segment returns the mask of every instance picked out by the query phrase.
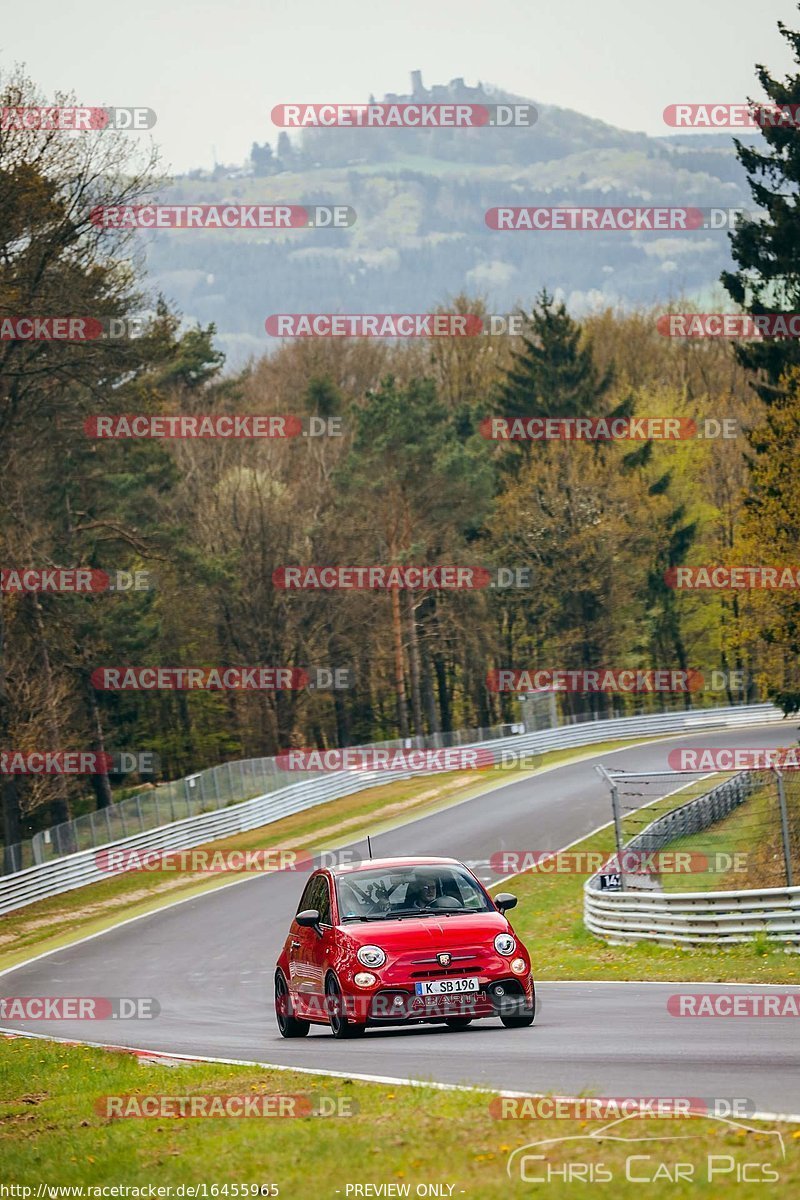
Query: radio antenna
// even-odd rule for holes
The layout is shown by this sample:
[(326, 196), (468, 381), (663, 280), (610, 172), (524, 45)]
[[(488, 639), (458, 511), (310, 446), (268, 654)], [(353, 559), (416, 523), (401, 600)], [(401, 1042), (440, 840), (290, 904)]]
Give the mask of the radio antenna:
[(371, 844), (370, 836), (367, 834), (367, 842), (369, 859), (371, 860), (373, 858)]

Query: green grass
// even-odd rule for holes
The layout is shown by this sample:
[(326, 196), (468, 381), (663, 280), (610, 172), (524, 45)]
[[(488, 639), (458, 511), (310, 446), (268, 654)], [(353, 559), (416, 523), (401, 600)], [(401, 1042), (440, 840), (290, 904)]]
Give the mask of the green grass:
[[(505, 770), (448, 772), (392, 782), (334, 800), (241, 834), (206, 844), (215, 851), (267, 849), (277, 847), (301, 849), (313, 852), (340, 846), (380, 832), (507, 783), (536, 774), (529, 769), (517, 768)], [(106, 880), (37, 902), (4, 915), (0, 937), (0, 969), (18, 964), (33, 954), (60, 947), (80, 937), (109, 928), (121, 920), (150, 912), (176, 900), (193, 896), (242, 878), (232, 873), (209, 875), (146, 871), (115, 875)], [(635, 744), (627, 740), (549, 752), (540, 757), (537, 771)]]
[[(253, 1067), (195, 1064), (177, 1068), (141, 1062), (131, 1055), (19, 1038), (0, 1042), (0, 1149), (4, 1182), (36, 1188), (41, 1183), (57, 1186), (164, 1186), (211, 1185), (277, 1185), (280, 1197), (345, 1197), (347, 1184), (410, 1184), (412, 1197), (417, 1184), (453, 1184), (452, 1196), (491, 1200), (533, 1194), (530, 1185), (507, 1179), (506, 1164), (510, 1152), (535, 1140), (585, 1136), (605, 1123), (572, 1119), (500, 1119), (492, 1114), (492, 1093), (449, 1091), (369, 1083)], [(615, 1178), (600, 1194), (640, 1198), (642, 1185), (625, 1181), (625, 1161), (629, 1155), (651, 1154), (650, 1175), (659, 1161), (693, 1163), (698, 1182), (650, 1184), (644, 1194), (657, 1200), (667, 1196), (720, 1196), (729, 1179), (706, 1184), (706, 1155), (728, 1155), (736, 1162), (772, 1163), (780, 1175), (780, 1195), (798, 1194), (800, 1187), (800, 1133), (795, 1126), (751, 1125), (750, 1133), (704, 1118), (637, 1119), (610, 1131), (624, 1137), (691, 1137), (693, 1141), (641, 1143), (560, 1143), (545, 1148), (553, 1169), (575, 1162), (603, 1163)], [(110, 1118), (97, 1108), (107, 1096), (165, 1096), (302, 1096), (306, 1105), (319, 1108), (320, 1096), (344, 1115), (271, 1118)], [(743, 1183), (734, 1190), (740, 1200), (764, 1196), (764, 1185)], [(554, 1183), (547, 1190), (548, 1197), (575, 1196), (577, 1185)], [(785, 1162), (769, 1130), (780, 1128), (786, 1150)], [(506, 1036), (535, 1038), (535, 1029)]]
[[(718, 873), (704, 872), (663, 877), (665, 891), (696, 891), (771, 888), (787, 887), (777, 795), (774, 784), (754, 794), (722, 820), (709, 829), (674, 842), (667, 848), (710, 856), (717, 854), (744, 855), (740, 868)], [(800, 805), (796, 785), (793, 779), (786, 789), (790, 828), (800, 828)], [(794, 878), (800, 881), (800, 837), (796, 836), (790, 840)]]

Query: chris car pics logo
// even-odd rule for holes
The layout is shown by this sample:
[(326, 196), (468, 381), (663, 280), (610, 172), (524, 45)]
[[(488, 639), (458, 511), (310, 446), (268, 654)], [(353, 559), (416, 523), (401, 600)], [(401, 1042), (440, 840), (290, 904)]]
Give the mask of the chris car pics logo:
[[(609, 1183), (619, 1179), (636, 1184), (716, 1185), (720, 1189), (735, 1183), (775, 1183), (781, 1180), (780, 1168), (786, 1157), (783, 1138), (780, 1132), (747, 1125), (740, 1121), (712, 1115), (692, 1118), (702, 1122), (696, 1132), (656, 1135), (643, 1133), (643, 1122), (651, 1117), (631, 1114), (602, 1126), (587, 1134), (535, 1140), (512, 1151), (506, 1167), (509, 1178), (524, 1183)], [(718, 1152), (710, 1152), (705, 1144), (709, 1121), (720, 1137)], [(730, 1149), (731, 1133), (743, 1140)]]

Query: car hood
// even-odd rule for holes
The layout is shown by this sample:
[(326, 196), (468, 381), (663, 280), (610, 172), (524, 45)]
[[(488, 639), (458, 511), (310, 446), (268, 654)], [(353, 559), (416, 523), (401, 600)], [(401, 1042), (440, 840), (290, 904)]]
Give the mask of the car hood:
[(387, 950), (416, 948), (423, 949), (452, 949), (462, 946), (474, 944), (476, 940), (489, 942), (499, 933), (509, 931), (509, 924), (505, 916), (496, 911), (490, 911), (481, 914), (434, 917), (430, 916), (365, 922), (348, 922), (338, 928), (357, 945), (376, 944)]

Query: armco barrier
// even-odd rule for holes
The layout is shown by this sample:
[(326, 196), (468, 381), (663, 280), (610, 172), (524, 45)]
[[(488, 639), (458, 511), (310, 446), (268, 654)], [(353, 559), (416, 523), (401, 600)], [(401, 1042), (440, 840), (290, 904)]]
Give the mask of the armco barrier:
[[(800, 951), (800, 887), (793, 887), (706, 892), (600, 891), (599, 873), (592, 876), (584, 885), (584, 922), (588, 930), (613, 945), (650, 941), (691, 947), (744, 942), (762, 934), (771, 941), (783, 944), (787, 950)], [(652, 822), (647, 828), (625, 845), (625, 850), (654, 851), (664, 848), (676, 839), (712, 826), (745, 801), (755, 785), (751, 776), (743, 773)]]
[[(239, 803), (196, 815), (103, 844), (147, 850), (170, 850), (187, 849), (218, 839), (266, 825), (280, 818), (372, 786), (388, 783), (418, 773), (341, 771), (306, 779)], [(515, 752), (529, 755), (617, 739), (641, 739), (653, 735), (748, 726), (781, 719), (782, 713), (770, 703), (750, 706), (689, 711), (607, 720), (518, 735), (479, 743), (485, 748), (504, 749), (512, 741)], [(97, 846), (0, 877), (0, 914), (34, 902), (109, 877), (96, 863)], [(434, 746), (433, 738), (424, 740)]]

